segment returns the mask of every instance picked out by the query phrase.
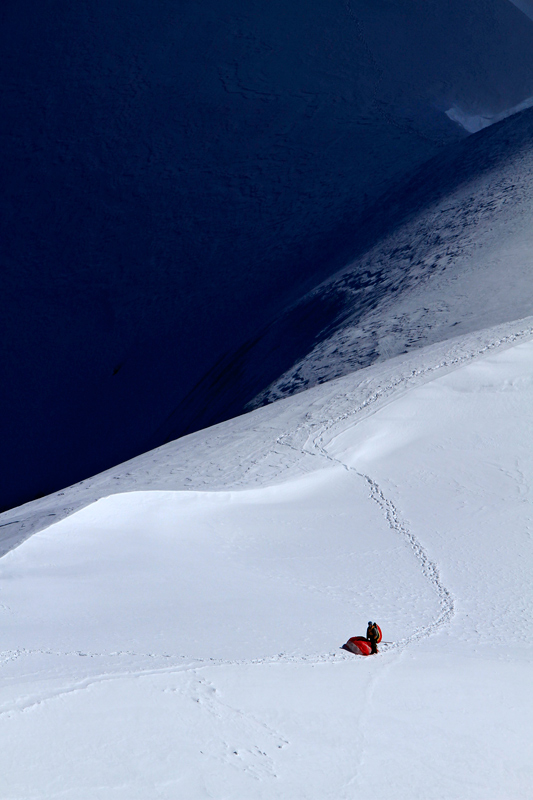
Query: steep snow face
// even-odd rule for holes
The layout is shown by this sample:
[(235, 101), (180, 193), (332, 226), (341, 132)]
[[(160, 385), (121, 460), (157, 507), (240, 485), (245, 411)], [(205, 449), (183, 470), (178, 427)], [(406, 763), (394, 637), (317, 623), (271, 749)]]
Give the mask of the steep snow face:
[[(424, 345), (509, 320), (529, 316), (533, 311), (533, 229), (531, 225), (531, 196), (533, 188), (533, 111), (528, 110), (471, 138), (424, 165), (407, 184), (390, 194), (384, 205), (369, 216), (369, 228), (393, 229), (347, 268), (302, 299), (265, 334), (265, 344), (283, 342), (295, 320), (308, 316), (309, 352), (255, 399), (252, 407)], [(315, 309), (323, 310), (322, 319)]]
[[(204, 380), (193, 404), (183, 400), (226, 352), (234, 352), (290, 302), (352, 259), (361, 228), (361, 211), (396, 178), (466, 133), (444, 113), (454, 105), (468, 113), (499, 114), (533, 95), (533, 26), (509, 1), (420, 0), (407, 4), (315, 0), (307, 4), (242, 0), (180, 3), (147, 0), (46, 4), (23, 0), (2, 10), (1, 50), (6, 78), (2, 84), (2, 263), (3, 370), (0, 409), (4, 423), (1, 458), (10, 468), (3, 482), (0, 506), (17, 503), (105, 468), (206, 421), (196, 410), (212, 402)], [(308, 342), (270, 366), (268, 377), (245, 396), (229, 374), (232, 413), (309, 349)], [(222, 418), (223, 398), (209, 421)]]
[[(177, 434), (184, 414), (199, 428), (241, 412), (236, 398), (245, 400), (249, 409), (425, 344), (532, 313), (530, 197), (532, 190), (533, 111), (528, 110), (448, 148), (415, 171), (409, 180), (401, 181), (366, 211), (359, 239), (360, 255), (336, 275), (296, 301), (251, 340), (225, 358), (210, 371), (162, 427), (168, 440)], [(261, 384), (271, 384), (261, 391)]]
[[(137, 490), (110, 495), (39, 533), (0, 560), (2, 635), (0, 705), (0, 783), (2, 796), (20, 800), (58, 796), (87, 800), (203, 798), (374, 798), (408, 800), (508, 800), (528, 797), (533, 779), (531, 671), (533, 667), (531, 570), (533, 566), (529, 493), (532, 480), (533, 320), (526, 327), (514, 325), (433, 346), (332, 382), (155, 451), (101, 478), (100, 491)], [(385, 641), (378, 656), (364, 659), (338, 649), (350, 635), (363, 634), (370, 617), (383, 627)], [(142, 491), (159, 472), (171, 480), (195, 480), (205, 491)], [(69, 504), (96, 486), (68, 489)]]

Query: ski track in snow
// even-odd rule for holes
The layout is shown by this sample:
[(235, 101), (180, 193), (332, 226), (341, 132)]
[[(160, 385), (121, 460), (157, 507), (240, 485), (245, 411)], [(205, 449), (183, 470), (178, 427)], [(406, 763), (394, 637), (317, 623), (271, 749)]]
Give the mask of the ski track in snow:
[[(381, 407), (373, 408), (379, 400), (390, 401), (399, 391), (412, 388), (442, 370), (457, 368), (505, 345), (510, 345), (533, 337), (533, 326), (494, 340), (490, 343), (469, 353), (446, 359), (389, 381), (363, 402), (348, 411), (335, 415), (335, 407), (348, 399), (346, 393), (335, 394), (320, 411), (330, 413), (325, 422), (313, 420), (310, 411), (295, 429), (279, 436), (276, 441), (277, 445), (297, 452), (299, 456), (320, 458), (342, 467), (367, 484), (370, 499), (379, 506), (390, 528), (398, 534), (413, 553), (424, 576), (440, 600), (441, 611), (430, 624), (416, 629), (406, 638), (381, 646), (382, 653), (396, 653), (396, 659), (383, 661), (371, 679), (373, 689), (398, 659), (405, 648), (419, 640), (436, 634), (451, 621), (454, 614), (454, 598), (442, 581), (437, 564), (431, 559), (423, 545), (411, 531), (391, 499), (387, 498), (379, 484), (371, 477), (328, 453), (327, 445), (346, 428), (345, 423), (367, 410), (373, 413)], [(164, 666), (103, 672), (79, 681), (69, 682), (47, 694), (21, 696), (0, 707), (0, 716), (23, 711), (109, 681), (166, 674), (189, 673), (196, 676), (200, 670), (216, 667), (238, 667), (275, 664), (298, 664), (341, 663), (353, 659), (353, 655), (342, 650), (323, 654), (291, 655), (282, 652), (272, 656), (252, 659), (201, 659), (181, 654), (155, 653), (139, 653), (131, 651), (122, 651), (98, 653), (80, 650), (65, 652), (44, 649), (33, 650), (21, 649), (0, 652), (0, 667), (23, 657), (38, 656), (119, 659), (144, 658), (171, 661)], [(240, 753), (228, 750), (228, 757), (241, 759), (243, 768), (258, 779), (265, 773), (273, 775), (274, 761), (260, 748), (256, 753)], [(220, 705), (225, 705), (217, 695), (217, 688), (211, 683), (199, 678), (198, 686), (203, 688), (199, 701), (211, 714), (221, 716)], [(260, 720), (251, 717), (239, 709), (229, 707), (223, 712), (241, 716), (244, 724), (264, 728), (269, 738), (274, 737), (279, 748), (290, 743), (280, 733), (269, 728)], [(343, 788), (345, 790), (357, 783), (364, 756), (364, 744), (354, 775)], [(371, 706), (373, 690), (367, 696), (365, 709)], [(361, 729), (364, 733), (365, 708), (361, 716)], [(260, 756), (260, 770), (253, 759)], [(342, 429), (335, 434), (335, 428), (341, 425)]]
[(387, 650), (400, 649), (418, 640), (439, 632), (441, 628), (450, 622), (455, 612), (454, 607), (454, 601), (450, 591), (444, 585), (440, 577), (438, 566), (431, 560), (422, 544), (410, 530), (392, 501), (386, 497), (378, 483), (368, 475), (329, 455), (322, 444), (323, 433), (319, 433), (313, 440), (313, 444), (324, 457), (341, 465), (349, 472), (353, 472), (360, 478), (364, 479), (370, 490), (370, 497), (381, 509), (391, 529), (399, 534), (410, 548), (418, 562), (424, 576), (438, 596), (441, 606), (441, 612), (433, 622), (426, 626), (418, 628), (409, 636), (396, 642), (389, 643), (382, 648)]
[[(313, 656), (293, 656), (282, 653), (274, 656), (254, 659), (228, 660), (211, 658), (207, 659), (196, 659), (181, 655), (175, 655), (151, 653), (147, 654), (124, 651), (113, 653), (95, 653), (76, 651), (63, 652), (48, 650), (21, 649), (16, 651), (5, 651), (0, 654), (0, 667), (21, 657), (36, 655), (47, 655), (64, 658), (73, 656), (94, 658), (127, 657), (139, 658), (170, 659), (175, 662), (164, 666), (149, 668), (129, 669), (113, 672), (107, 671), (76, 681), (66, 683), (47, 693), (30, 694), (17, 697), (8, 703), (0, 704), (0, 718), (15, 712), (24, 712), (47, 703), (87, 690), (94, 686), (112, 681), (161, 675), (175, 675), (179, 673), (189, 673), (196, 677), (201, 670), (219, 667), (242, 667), (285, 663), (290, 664), (300, 664), (305, 663), (312, 665), (328, 662), (334, 663), (349, 660), (352, 654), (348, 654), (343, 651)], [(220, 698), (212, 696), (209, 709), (213, 714), (215, 700), (221, 705), (230, 709), (233, 713), (262, 728), (271, 736), (275, 736), (281, 741), (280, 748), (289, 744), (288, 740), (261, 720), (246, 714), (242, 710), (228, 706)], [(198, 683), (210, 687), (210, 693), (216, 696), (217, 690), (213, 682), (199, 678)], [(165, 691), (175, 691), (173, 688)]]
[[(391, 499), (387, 498), (379, 484), (370, 476), (360, 471), (328, 453), (324, 440), (333, 428), (368, 409), (378, 401), (398, 392), (414, 379), (425, 379), (444, 369), (452, 369), (460, 367), (505, 345), (513, 344), (533, 336), (533, 328), (529, 327), (494, 340), (472, 352), (459, 356), (452, 357), (402, 376), (390, 382), (358, 406), (321, 424), (313, 423), (309, 420), (303, 423), (293, 431), (278, 437), (277, 442), (305, 455), (316, 455), (342, 467), (365, 481), (370, 489), (370, 497), (381, 509), (391, 529), (397, 532), (412, 551), (424, 576), (438, 596), (441, 608), (440, 613), (430, 624), (416, 629), (408, 636), (396, 642), (388, 643), (382, 647), (383, 651), (400, 650), (417, 641), (437, 633), (452, 620), (455, 612), (454, 598), (442, 581), (438, 566), (429, 556), (425, 548), (409, 528)], [(311, 450), (293, 445), (288, 439), (302, 433), (306, 434), (306, 441), (310, 443)], [(337, 398), (333, 398), (332, 405)]]

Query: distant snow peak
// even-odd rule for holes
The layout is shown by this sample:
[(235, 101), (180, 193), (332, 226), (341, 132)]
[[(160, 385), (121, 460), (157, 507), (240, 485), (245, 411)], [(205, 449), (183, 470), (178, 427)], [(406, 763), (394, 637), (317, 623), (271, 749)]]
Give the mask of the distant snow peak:
[(485, 128), (493, 124), (503, 120), (519, 112), (527, 109), (533, 107), (533, 95), (515, 106), (497, 114), (488, 114), (469, 113), (455, 106), (449, 109), (445, 112), (449, 119), (459, 124), (469, 133), (476, 133)]
[(510, 0), (510, 2), (518, 8), (527, 16), (533, 21), (533, 0)]

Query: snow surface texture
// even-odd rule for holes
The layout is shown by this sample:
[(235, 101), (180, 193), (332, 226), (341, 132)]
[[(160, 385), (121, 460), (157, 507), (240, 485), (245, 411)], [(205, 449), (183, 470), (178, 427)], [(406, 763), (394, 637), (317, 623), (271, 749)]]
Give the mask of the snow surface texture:
[(322, 283), (290, 306), (257, 336), (216, 364), (160, 429), (167, 441), (174, 437), (185, 414), (198, 428), (241, 413), (240, 402), (250, 409), (403, 352), (468, 331), (531, 314), (533, 310), (530, 203), (533, 180), (533, 110), (528, 110), (447, 148), (366, 210), (364, 231), (359, 238), (359, 256), (329, 280)]
[[(24, 519), (33, 531), (81, 504), (91, 504), (32, 536), (0, 560), (0, 596), (3, 634), (1, 706), (0, 795), (11, 799), (42, 798), (260, 798), (446, 800), (516, 800), (530, 797), (533, 781), (531, 571), (533, 564), (530, 488), (532, 480), (533, 328), (532, 318), (397, 357), (168, 445), (66, 491), (0, 517), (14, 545)], [(338, 649), (349, 636), (363, 633), (369, 617), (382, 624), (385, 641), (378, 656), (364, 659)], [(190, 491), (156, 491), (173, 485), (190, 486)]]
[(526, 99), (516, 106), (494, 115), (472, 114), (465, 112), (458, 108), (452, 108), (445, 112), (449, 118), (458, 123), (469, 133), (475, 133), (487, 127), (533, 106), (533, 96)]
[[(222, 419), (227, 406), (212, 404), (208, 391), (188, 404), (187, 397), (225, 355), (241, 348), (290, 303), (353, 259), (362, 231), (362, 211), (399, 177), (467, 133), (444, 113), (454, 106), (471, 115), (497, 115), (533, 96), (533, 24), (508, 0), (412, 0), (408, 3), (329, 0), (288, 3), (283, 0), (194, 0), (176, 5), (175, 0), (39, 1), (4, 3), (0, 33), (3, 75), (1, 86), (1, 262), (2, 370), (0, 414), (5, 423), (0, 440), (0, 460), (11, 465), (1, 485), (0, 508), (24, 502), (111, 466), (177, 436)], [(230, 413), (241, 413), (244, 404), (309, 351), (306, 337), (296, 353), (280, 351), (281, 362), (245, 396), (230, 372)], [(198, 418), (197, 407), (213, 409), (212, 419)]]
[[(401, 220), (391, 231), (348, 267), (304, 297), (286, 317), (301, 317), (317, 306), (330, 309), (329, 318), (316, 327), (316, 345), (248, 406), (251, 407), (283, 397), (374, 362), (388, 358), (426, 344), (531, 314), (533, 307), (533, 227), (531, 223), (531, 194), (533, 183), (533, 110), (528, 110), (477, 135), (423, 166), (410, 182), (388, 198), (384, 212)], [(280, 328), (288, 323), (281, 319)]]

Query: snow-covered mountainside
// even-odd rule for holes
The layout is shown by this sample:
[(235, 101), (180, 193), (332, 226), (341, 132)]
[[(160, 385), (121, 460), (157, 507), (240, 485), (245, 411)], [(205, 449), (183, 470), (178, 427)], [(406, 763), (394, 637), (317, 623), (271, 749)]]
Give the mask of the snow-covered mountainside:
[[(11, 466), (1, 485), (0, 508), (15, 504), (86, 477), (203, 423), (195, 406), (206, 408), (213, 394), (210, 375), (222, 358), (247, 344), (287, 305), (352, 260), (359, 248), (363, 211), (399, 177), (467, 133), (445, 113), (457, 108), (465, 116), (496, 117), (533, 96), (533, 23), (509, 0), (413, 0), (408, 3), (326, 0), (301, 3), (255, 0), (188, 2), (125, 0), (45, 3), (23, 0), (3, 5), (0, 25), (2, 163), (0, 292), (2, 304), (1, 461)], [(306, 352), (299, 351), (272, 364), (266, 382), (253, 386), (255, 395)], [(240, 412), (245, 399), (230, 373), (224, 387), (233, 386), (231, 398), (217, 404)]]
[(301, 319), (307, 319), (308, 351), (249, 404), (251, 408), (418, 347), (533, 313), (533, 226), (531, 222), (531, 199), (533, 191), (533, 110), (528, 110), (452, 148), (423, 166), (409, 182), (390, 194), (369, 218), (369, 228), (392, 229), (338, 274), (312, 291), (286, 312), (247, 355), (250, 362), (249, 373), (256, 373), (259, 349), (288, 347), (284, 343), (298, 338), (291, 335)]
[(191, 419), (193, 430), (240, 413), (240, 402), (249, 409), (420, 346), (533, 313), (531, 201), (533, 182), (533, 110), (529, 109), (448, 148), (416, 170), (408, 181), (403, 180), (367, 210), (359, 243), (359, 255), (336, 274), (293, 303), (259, 333), (216, 365), (171, 415), (159, 431), (168, 441), (176, 436), (184, 417)]
[[(0, 516), (3, 533), (16, 537), (50, 524), (0, 559), (0, 612), (2, 616), (0, 794), (13, 800), (191, 798), (358, 800), (369, 795), (382, 800), (526, 800), (533, 784), (532, 599), (530, 575), (533, 567), (530, 508), (533, 383), (533, 317), (424, 348), (346, 376), (170, 444), (70, 489)], [(364, 634), (369, 617), (381, 624), (385, 640), (377, 656), (359, 658), (339, 648), (351, 635)]]
[[(134, 2), (55, 3), (53, 10), (25, 1), (2, 11), (4, 55), (13, 75), (4, 85), (5, 149), (3, 320), (7, 333), (2, 390), (4, 505), (47, 490), (48, 495), (0, 513), (0, 797), (9, 800), (243, 800), (529, 800), (533, 783), (533, 546), (531, 512), (533, 409), (533, 308), (531, 204), (533, 193), (533, 108), (505, 118), (533, 97), (533, 0), (432, 0), (282, 4), (257, 0), (182, 4)], [(351, 636), (364, 635), (369, 618), (385, 634), (377, 655), (359, 657), (341, 648)], [(466, 138), (465, 130), (498, 119), (504, 120)]]

